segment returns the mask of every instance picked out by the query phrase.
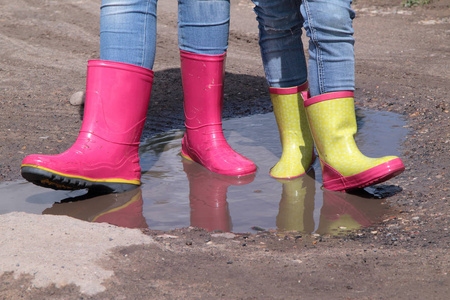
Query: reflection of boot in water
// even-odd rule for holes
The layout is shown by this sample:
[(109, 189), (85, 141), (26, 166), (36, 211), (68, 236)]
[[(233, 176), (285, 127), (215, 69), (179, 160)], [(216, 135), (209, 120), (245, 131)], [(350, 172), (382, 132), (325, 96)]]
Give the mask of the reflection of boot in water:
[(282, 195), (279, 207), (279, 212), (276, 219), (276, 224), (279, 231), (296, 231), (308, 234), (312, 233), (315, 227), (313, 218), (315, 194), (315, 176), (314, 171), (312, 168), (308, 173), (303, 176), (290, 180), (276, 179), (283, 184)]
[(143, 215), (143, 202), (141, 189), (138, 188), (127, 192), (115, 194), (110, 194), (97, 196), (88, 194), (73, 198), (68, 198), (63, 200), (59, 203), (55, 203), (52, 207), (43, 211), (43, 214), (64, 215), (91, 222), (96, 222), (101, 223), (103, 222), (122, 227), (133, 228), (147, 228), (148, 226)]
[(230, 185), (242, 185), (251, 183), (256, 178), (254, 174), (242, 177), (235, 177), (217, 174), (206, 169), (200, 165), (188, 160), (182, 159), (183, 167), (189, 181), (190, 192), (189, 196), (191, 211), (191, 226), (202, 228), (211, 231), (218, 230), (228, 232), (232, 230), (232, 224), (227, 201), (227, 190)]
[(324, 190), (323, 193), (323, 206), (321, 210), (321, 214), (319, 226), (317, 233), (322, 234), (342, 235), (362, 228), (371, 226), (381, 221), (382, 217), (386, 212), (386, 207), (381, 200), (363, 198), (355, 195)]

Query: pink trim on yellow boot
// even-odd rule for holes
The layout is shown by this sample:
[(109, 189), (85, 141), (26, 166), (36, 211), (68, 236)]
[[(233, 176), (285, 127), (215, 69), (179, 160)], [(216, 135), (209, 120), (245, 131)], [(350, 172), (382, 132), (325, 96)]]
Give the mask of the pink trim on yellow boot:
[(333, 92), (327, 93), (312, 97), (310, 97), (309, 91), (303, 91), (302, 94), (304, 101), (304, 106), (306, 107), (319, 102), (341, 98), (345, 98), (354, 97), (354, 92), (352, 91), (347, 91)]
[(336, 170), (322, 160), (321, 161), (322, 167), (323, 184), (325, 189), (335, 191), (341, 191), (343, 192), (365, 187), (386, 181), (402, 173), (405, 169), (404, 165), (399, 157), (357, 174), (350, 176), (344, 177)]
[(305, 83), (299, 86), (287, 88), (269, 87), (269, 92), (272, 94), (283, 95), (296, 94), (304, 91), (308, 89), (308, 82), (305, 82)]

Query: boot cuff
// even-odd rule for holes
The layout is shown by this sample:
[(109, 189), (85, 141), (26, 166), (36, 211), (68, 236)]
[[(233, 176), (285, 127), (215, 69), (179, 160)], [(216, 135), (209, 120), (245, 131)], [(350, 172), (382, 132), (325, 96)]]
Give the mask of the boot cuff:
[(353, 98), (354, 96), (354, 92), (352, 91), (345, 91), (333, 92), (322, 94), (317, 96), (311, 97), (308, 91), (304, 91), (306, 92), (302, 92), (302, 94), (304, 101), (304, 106), (306, 107), (313, 104), (320, 102), (342, 98)]
[(308, 82), (306, 82), (301, 85), (295, 87), (283, 88), (273, 87), (269, 87), (269, 92), (272, 94), (283, 95), (292, 94), (296, 94), (304, 91), (308, 89)]
[(207, 55), (194, 53), (185, 51), (180, 49), (180, 55), (181, 59), (188, 59), (202, 61), (208, 61), (219, 62), (224, 60), (226, 55), (226, 52), (222, 53), (224, 54), (216, 55)]

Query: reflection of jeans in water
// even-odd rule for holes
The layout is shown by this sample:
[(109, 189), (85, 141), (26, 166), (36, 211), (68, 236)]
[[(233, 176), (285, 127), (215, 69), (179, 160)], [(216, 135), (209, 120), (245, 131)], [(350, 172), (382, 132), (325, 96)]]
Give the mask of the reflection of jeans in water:
[(352, 21), (355, 15), (351, 7), (351, 0), (283, 0), (278, 1), (268, 0), (252, 0), (256, 6), (255, 10), (259, 24), (261, 52), (267, 80), (271, 87), (291, 87), (300, 85), (306, 81), (308, 76), (301, 37), (302, 27), (304, 27), (309, 38), (309, 81), (311, 96), (335, 91), (354, 90), (354, 45)]
[[(100, 59), (128, 63), (152, 69), (155, 57), (156, 39), (157, 0), (102, 0), (101, 9), (100, 32)], [(198, 54), (213, 55), (223, 54), (227, 50), (228, 42), (230, 7), (229, 0), (178, 0), (178, 32), (180, 49)]]

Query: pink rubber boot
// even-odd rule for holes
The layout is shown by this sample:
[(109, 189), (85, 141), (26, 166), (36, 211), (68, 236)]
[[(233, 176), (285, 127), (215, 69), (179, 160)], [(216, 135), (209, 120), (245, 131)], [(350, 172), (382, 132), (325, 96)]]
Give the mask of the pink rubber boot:
[(153, 71), (130, 64), (98, 60), (90, 60), (88, 64), (85, 107), (83, 123), (77, 141), (66, 151), (57, 155), (31, 155), (24, 158), (21, 168), (22, 176), (34, 184), (55, 189), (81, 189), (86, 188), (103, 190), (107, 192), (123, 192), (134, 188), (140, 185), (141, 171), (138, 152), (140, 140), (147, 113), (153, 79)]
[(184, 97), (184, 101), (185, 123), (186, 131), (182, 141), (182, 156), (188, 159), (196, 162), (202, 165), (209, 170), (219, 174), (233, 176), (242, 176), (252, 174), (256, 172), (256, 166), (252, 161), (241, 155), (232, 149), (225, 139), (222, 129), (221, 117), (223, 101), (223, 88), (225, 53), (221, 55), (202, 55), (181, 51), (181, 67)]

